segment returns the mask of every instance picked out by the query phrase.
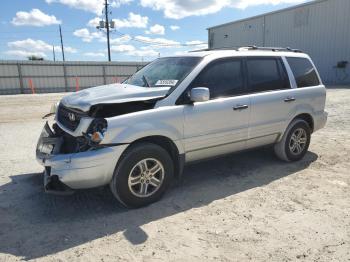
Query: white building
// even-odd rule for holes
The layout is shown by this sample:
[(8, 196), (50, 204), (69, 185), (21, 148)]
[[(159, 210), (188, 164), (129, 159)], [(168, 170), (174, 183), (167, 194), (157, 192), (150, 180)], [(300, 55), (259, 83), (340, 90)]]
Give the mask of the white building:
[(302, 50), (310, 55), (314, 61), (319, 71), (324, 82), (328, 84), (350, 84), (350, 0), (318, 0), (265, 14), (220, 25), (208, 28), (208, 36), (209, 48), (218, 48), (246, 46), (251, 45), (272, 47), (289, 47)]

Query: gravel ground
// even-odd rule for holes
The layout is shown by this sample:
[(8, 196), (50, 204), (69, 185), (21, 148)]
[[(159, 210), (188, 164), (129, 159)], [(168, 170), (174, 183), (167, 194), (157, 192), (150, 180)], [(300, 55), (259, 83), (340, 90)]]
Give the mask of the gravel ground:
[(43, 192), (42, 181), (42, 167), (36, 163), (34, 153), (36, 142), (44, 122), (40, 117), (48, 112), (51, 104), (60, 98), (63, 94), (0, 96), (0, 261), (32, 260), (45, 261), (212, 261), (350, 261), (350, 87), (328, 89), (327, 105), (329, 120), (326, 127), (313, 135), (310, 150), (302, 161), (295, 163), (284, 163), (277, 160), (269, 149), (265, 149), (232, 155), (186, 167), (183, 181), (172, 188), (160, 202), (138, 210), (127, 210), (118, 207), (109, 191), (105, 188), (80, 191), (73, 195), (64, 197), (48, 195)]

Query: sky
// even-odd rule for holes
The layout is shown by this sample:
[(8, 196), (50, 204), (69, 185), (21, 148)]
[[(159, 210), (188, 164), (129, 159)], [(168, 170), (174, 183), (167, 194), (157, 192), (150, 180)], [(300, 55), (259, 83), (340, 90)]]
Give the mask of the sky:
[[(157, 57), (167, 56), (207, 47), (207, 28), (212, 26), (277, 10), (308, 1), (309, 0), (108, 0), (110, 11), (109, 18), (114, 21), (114, 29), (111, 29), (111, 53), (112, 61), (149, 61)], [(97, 29), (96, 27), (100, 21), (104, 20), (103, 7), (104, 0), (13, 0), (9, 1), (2, 1), (0, 12), (0, 60), (21, 60), (33, 55), (42, 57), (46, 60), (53, 60), (53, 49), (55, 49), (56, 60), (61, 61), (62, 57), (60, 46), (59, 24), (61, 26), (66, 60), (73, 61), (107, 61), (107, 45), (105, 29)]]

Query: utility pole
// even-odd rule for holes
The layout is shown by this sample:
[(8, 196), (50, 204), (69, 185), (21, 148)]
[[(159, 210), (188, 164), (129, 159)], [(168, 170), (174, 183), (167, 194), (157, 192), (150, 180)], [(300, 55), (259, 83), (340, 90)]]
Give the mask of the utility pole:
[(104, 11), (103, 11), (105, 14), (105, 21), (101, 20), (99, 21), (99, 25), (96, 26), (97, 29), (104, 32), (103, 29), (106, 29), (107, 39), (108, 58), (109, 63), (111, 60), (110, 40), (110, 29), (114, 29), (115, 27), (115, 23), (112, 19), (112, 21), (109, 21), (108, 14), (109, 16), (109, 12), (108, 8), (109, 4), (108, 5), (108, 0), (104, 0)]
[(62, 35), (61, 27), (59, 24), (59, 28), (60, 36), (61, 44), (62, 56), (64, 62), (65, 60), (64, 49)]
[(111, 59), (110, 44), (110, 30), (109, 32), (110, 26), (108, 16), (108, 2), (109, 1), (105, 0), (105, 18), (106, 20), (105, 25), (107, 33), (107, 39), (108, 55), (108, 60), (110, 63)]
[(53, 46), (53, 61), (56, 61), (55, 54), (55, 46), (53, 44), (52, 48)]

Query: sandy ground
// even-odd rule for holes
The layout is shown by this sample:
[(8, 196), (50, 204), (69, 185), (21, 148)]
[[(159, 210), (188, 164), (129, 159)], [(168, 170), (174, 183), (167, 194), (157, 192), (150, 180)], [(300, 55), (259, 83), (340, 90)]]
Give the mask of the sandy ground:
[(62, 197), (43, 193), (41, 167), (36, 163), (34, 153), (35, 145), (44, 121), (40, 118), (61, 95), (35, 95), (1, 96), (0, 101), (0, 261), (30, 260), (47, 261), (251, 261), (350, 261), (350, 88), (338, 88), (328, 90), (327, 109), (330, 115), (327, 127), (313, 135), (310, 151), (302, 161), (288, 164), (278, 161), (269, 149), (236, 154), (186, 167), (183, 181), (172, 188), (160, 202), (139, 210), (127, 210), (118, 207), (108, 189), (104, 188), (81, 191), (72, 196)]

